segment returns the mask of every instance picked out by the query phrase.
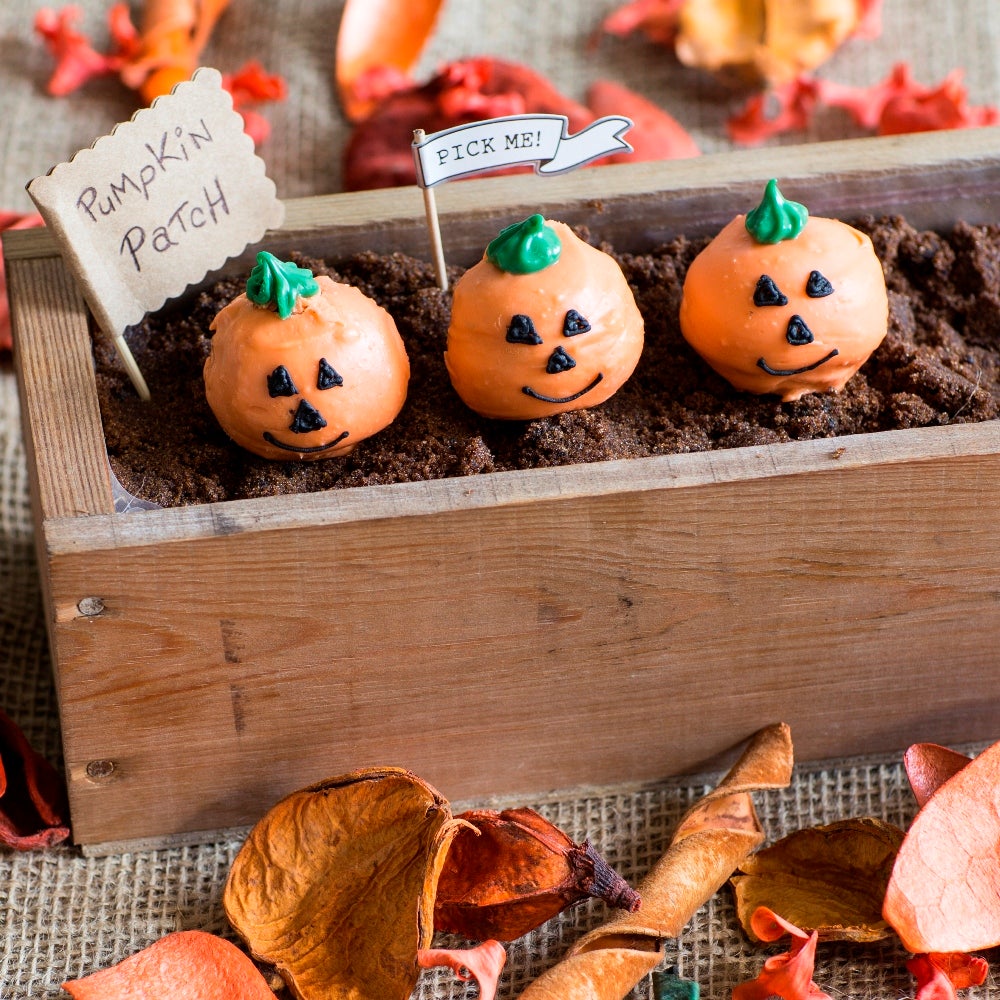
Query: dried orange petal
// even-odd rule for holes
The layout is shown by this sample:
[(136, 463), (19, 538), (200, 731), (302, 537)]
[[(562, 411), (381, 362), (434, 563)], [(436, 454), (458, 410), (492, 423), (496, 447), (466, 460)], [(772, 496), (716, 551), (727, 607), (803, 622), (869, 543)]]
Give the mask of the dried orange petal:
[(797, 831), (748, 858), (732, 878), (739, 920), (749, 936), (756, 937), (751, 919), (758, 907), (766, 907), (802, 929), (817, 931), (820, 940), (876, 941), (892, 934), (881, 913), (882, 901), (893, 862), (904, 835), (902, 830), (875, 818), (858, 818)]
[(193, 930), (172, 933), (119, 963), (80, 979), (64, 983), (63, 988), (76, 1000), (192, 1000), (274, 1000), (274, 995), (253, 962), (231, 942), (209, 933)]
[(273, 963), (300, 1000), (333, 996), (407, 1000), (418, 977), (417, 951), (429, 946), (433, 930), (433, 900), (444, 852), (460, 822), (452, 818), (447, 802), (433, 788), (409, 772), (398, 768), (372, 768), (333, 778), (294, 793), (276, 804), (252, 831), (235, 859), (222, 900), (230, 921), (257, 959)]

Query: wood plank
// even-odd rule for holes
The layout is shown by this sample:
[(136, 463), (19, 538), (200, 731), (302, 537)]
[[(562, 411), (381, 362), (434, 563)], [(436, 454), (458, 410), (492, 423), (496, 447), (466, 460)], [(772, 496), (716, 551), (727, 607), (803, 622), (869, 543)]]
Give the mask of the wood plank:
[[(377, 762), (409, 766), (454, 798), (648, 779), (696, 768), (755, 727), (780, 717), (790, 723), (806, 758), (901, 748), (914, 739), (965, 741), (993, 736), (1000, 695), (989, 683), (1000, 638), (1000, 536), (982, 530), (985, 499), (1000, 490), (997, 456), (962, 455), (933, 462), (859, 466), (785, 476), (364, 521), (248, 532), (52, 558), (54, 594), (68, 607), (95, 591), (106, 604), (102, 616), (62, 621), (58, 641), (66, 757), (77, 838), (85, 843), (245, 824), (282, 793), (330, 774)], [(115, 761), (112, 778), (95, 783), (86, 773), (91, 760)]]
[(15, 355), (31, 484), (38, 518), (44, 519), (106, 513), (113, 510), (107, 454), (97, 400), (87, 309), (73, 280), (59, 258), (7, 259), (6, 267)]

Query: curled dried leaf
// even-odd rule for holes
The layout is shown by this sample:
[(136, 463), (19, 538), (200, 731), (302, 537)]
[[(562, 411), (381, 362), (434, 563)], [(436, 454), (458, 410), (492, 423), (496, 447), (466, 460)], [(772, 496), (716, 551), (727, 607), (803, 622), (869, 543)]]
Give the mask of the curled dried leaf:
[(1000, 850), (1000, 814), (997, 809), (997, 789), (1000, 785), (1000, 743), (995, 743), (963, 767), (933, 793), (910, 826), (896, 858), (885, 896), (883, 915), (899, 935), (905, 947), (912, 952), (974, 952), (1000, 944)]
[(904, 836), (902, 830), (875, 818), (857, 818), (794, 832), (748, 858), (731, 880), (735, 893), (738, 918), (749, 936), (755, 937), (751, 917), (761, 907), (767, 907), (799, 927), (817, 932), (820, 940), (876, 941), (892, 934), (880, 910), (894, 859)]
[(745, 856), (763, 841), (763, 833), (749, 798), (754, 791), (785, 787), (790, 779), (794, 758), (789, 726), (778, 723), (758, 731), (723, 780), (684, 816), (667, 850), (637, 887), (644, 901), (638, 914), (621, 912), (580, 939), (561, 962), (549, 969), (523, 993), (520, 1000), (621, 1000), (663, 960), (663, 939), (677, 936), (697, 909), (722, 886)]
[(64, 983), (63, 988), (76, 1000), (197, 1000), (274, 1000), (274, 994), (252, 961), (231, 942), (206, 932), (192, 930), (172, 933), (119, 963), (80, 979)]
[(525, 934), (568, 907), (591, 896), (603, 899), (611, 906), (635, 911), (639, 906), (638, 895), (588, 842), (577, 844), (560, 829), (531, 809), (521, 808), (501, 811), (475, 810), (460, 815), (470, 826), (460, 830), (453, 840), (442, 869), (435, 906), (436, 929), (458, 933), (473, 940), (497, 939), (507, 942)]
[(275, 805), (252, 831), (233, 863), (222, 901), (228, 918), (256, 958), (274, 964), (300, 1000), (316, 998), (377, 996), (383, 1000), (407, 1000), (418, 977), (417, 951), (429, 946), (433, 931), (433, 900), (441, 864), (450, 839), (460, 823), (452, 817), (447, 803), (433, 788), (409, 772), (396, 768), (372, 768), (333, 778), (292, 794)]

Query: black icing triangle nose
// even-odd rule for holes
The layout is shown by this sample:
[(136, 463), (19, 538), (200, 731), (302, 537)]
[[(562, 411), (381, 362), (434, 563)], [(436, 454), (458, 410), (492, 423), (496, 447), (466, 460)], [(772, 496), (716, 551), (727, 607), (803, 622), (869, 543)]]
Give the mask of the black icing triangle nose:
[(814, 336), (806, 323), (797, 313), (790, 318), (787, 325), (786, 336), (787, 342), (791, 345), (795, 346), (808, 344), (813, 342)]
[(299, 403), (290, 426), (290, 430), (295, 433), (308, 433), (327, 426), (327, 422), (315, 407), (303, 398)]

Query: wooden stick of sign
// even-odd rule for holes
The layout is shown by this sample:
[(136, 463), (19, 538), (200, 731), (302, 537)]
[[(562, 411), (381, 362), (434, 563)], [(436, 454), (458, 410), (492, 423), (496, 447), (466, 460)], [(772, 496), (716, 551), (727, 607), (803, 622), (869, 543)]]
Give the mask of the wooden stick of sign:
[[(439, 286), (442, 291), (447, 291), (449, 286), (435, 195), (433, 187), (421, 185), (422, 189), (428, 228)], [(426, 139), (426, 132), (422, 129), (415, 129), (413, 135), (413, 145), (418, 146)]]

